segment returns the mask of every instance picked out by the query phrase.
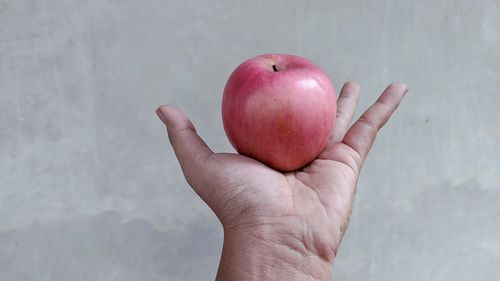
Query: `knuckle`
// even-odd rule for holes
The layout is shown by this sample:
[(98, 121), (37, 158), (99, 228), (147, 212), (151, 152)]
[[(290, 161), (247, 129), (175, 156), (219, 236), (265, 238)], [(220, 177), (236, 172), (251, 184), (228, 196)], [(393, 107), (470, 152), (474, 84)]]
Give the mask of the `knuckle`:
[(364, 114), (358, 119), (358, 123), (359, 122), (365, 125), (371, 129), (377, 131), (381, 128), (380, 124), (377, 122), (372, 121), (366, 114)]

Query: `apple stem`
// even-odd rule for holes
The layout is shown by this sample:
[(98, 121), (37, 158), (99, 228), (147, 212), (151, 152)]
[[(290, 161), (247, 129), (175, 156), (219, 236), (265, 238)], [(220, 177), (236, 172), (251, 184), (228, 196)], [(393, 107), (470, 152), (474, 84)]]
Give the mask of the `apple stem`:
[(274, 72), (278, 72), (278, 70), (276, 66), (277, 65), (272, 65), (272, 67)]

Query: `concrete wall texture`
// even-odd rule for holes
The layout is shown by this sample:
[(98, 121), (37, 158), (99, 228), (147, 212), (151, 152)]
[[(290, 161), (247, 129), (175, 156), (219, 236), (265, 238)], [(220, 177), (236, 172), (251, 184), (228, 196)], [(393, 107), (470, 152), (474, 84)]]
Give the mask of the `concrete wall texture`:
[(435, 280), (500, 280), (500, 145), (500, 2), (496, 0), (470, 1), (462, 0), (308, 1), (226, 1), (0, 0), (0, 281), (59, 281), (66, 280), (177, 281), (212, 280), (216, 274), (223, 233), (215, 216), (187, 185), (154, 110), (158, 104), (169, 103), (182, 108), (192, 119), (201, 135), (215, 151), (233, 151), (225, 137), (220, 116), (221, 91), (229, 74), (244, 59), (263, 53), (291, 53), (305, 56), (320, 65), (330, 75), (338, 90), (346, 79), (358, 80), (362, 87), (359, 112), (370, 104), (390, 81), (404, 80), (411, 89), (393, 120), (383, 130), (363, 170), (359, 184), (352, 220), (333, 271), (335, 280)]

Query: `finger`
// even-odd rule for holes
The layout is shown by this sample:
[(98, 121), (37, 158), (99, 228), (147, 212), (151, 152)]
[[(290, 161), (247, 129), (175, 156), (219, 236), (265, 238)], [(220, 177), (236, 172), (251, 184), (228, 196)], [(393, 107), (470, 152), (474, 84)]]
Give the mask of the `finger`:
[(337, 110), (335, 122), (332, 135), (332, 142), (341, 142), (353, 118), (358, 99), (360, 88), (358, 84), (354, 82), (349, 81), (344, 84), (340, 93), (339, 97), (337, 101)]
[(343, 142), (355, 150), (359, 154), (361, 162), (362, 163), (366, 157), (371, 147), (375, 140), (377, 133), (389, 119), (398, 106), (401, 100), (407, 91), (406, 85), (401, 83), (391, 83), (384, 91), (375, 103), (363, 113), (363, 114), (353, 125), (348, 131), (344, 137)]
[(213, 153), (203, 140), (198, 135), (191, 121), (178, 109), (167, 105), (163, 105), (158, 108), (156, 112), (167, 128), (169, 139), (186, 179), (196, 192), (200, 195), (203, 176), (203, 167), (206, 160)]

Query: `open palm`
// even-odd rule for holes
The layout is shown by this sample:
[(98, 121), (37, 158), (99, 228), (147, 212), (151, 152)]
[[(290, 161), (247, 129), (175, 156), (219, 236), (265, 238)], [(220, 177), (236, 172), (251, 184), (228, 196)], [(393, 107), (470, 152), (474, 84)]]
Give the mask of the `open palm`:
[(287, 239), (288, 246), (302, 253), (311, 253), (330, 263), (335, 256), (348, 223), (352, 207), (353, 197), (360, 169), (375, 138), (378, 130), (387, 122), (407, 90), (405, 84), (395, 83), (389, 85), (376, 102), (349, 128), (354, 114), (359, 92), (359, 85), (348, 81), (341, 90), (337, 103), (338, 110), (330, 142), (321, 154), (307, 166), (297, 171), (281, 173), (253, 159), (238, 154), (222, 153), (213, 153), (198, 135), (189, 119), (178, 109), (168, 106), (163, 106), (158, 109), (158, 114), (167, 127), (170, 140), (188, 183), (211, 208), (223, 224), (225, 233), (237, 232), (256, 233), (281, 233), (292, 239)]

